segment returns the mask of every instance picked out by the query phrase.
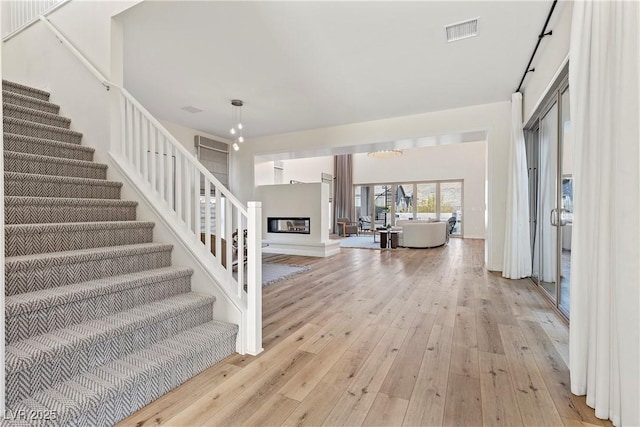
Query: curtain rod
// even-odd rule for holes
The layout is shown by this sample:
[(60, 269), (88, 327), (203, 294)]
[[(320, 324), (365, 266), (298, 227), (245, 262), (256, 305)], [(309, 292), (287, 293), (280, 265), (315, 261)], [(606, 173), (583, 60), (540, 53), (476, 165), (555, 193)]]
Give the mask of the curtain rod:
[(556, 6), (558, 0), (554, 0), (543, 27), (542, 32), (538, 35), (538, 39), (532, 54), (527, 65), (519, 85), (515, 92), (519, 92), (526, 77), (529, 72), (534, 72), (536, 68), (530, 68), (536, 53), (542, 40), (544, 37), (552, 35), (552, 30), (546, 32), (546, 29)]

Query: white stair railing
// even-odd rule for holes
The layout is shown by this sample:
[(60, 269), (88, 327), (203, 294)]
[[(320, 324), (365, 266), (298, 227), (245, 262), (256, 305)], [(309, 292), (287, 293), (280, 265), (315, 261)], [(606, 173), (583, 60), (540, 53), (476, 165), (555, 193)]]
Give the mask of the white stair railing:
[(110, 155), (119, 168), (144, 197), (151, 201), (154, 208), (216, 281), (213, 285), (218, 287), (239, 312), (241, 318), (237, 351), (256, 355), (262, 351), (262, 311), (261, 260), (262, 216), (260, 202), (248, 202), (247, 208), (208, 170), (156, 119), (125, 89), (111, 82), (103, 76), (46, 17), (39, 18), (52, 32), (107, 89), (114, 96), (118, 97), (117, 105), (119, 121), (120, 137), (110, 139), (119, 142), (111, 147)]

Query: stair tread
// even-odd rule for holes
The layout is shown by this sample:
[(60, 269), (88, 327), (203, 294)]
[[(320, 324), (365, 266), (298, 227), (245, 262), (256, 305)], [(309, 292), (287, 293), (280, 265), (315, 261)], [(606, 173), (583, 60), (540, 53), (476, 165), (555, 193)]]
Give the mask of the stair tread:
[(27, 255), (11, 256), (5, 257), (5, 272), (7, 273), (31, 268), (34, 263), (42, 267), (47, 267), (65, 264), (70, 262), (87, 261), (100, 259), (111, 256), (127, 256), (171, 250), (173, 245), (165, 243), (155, 243), (154, 242), (137, 244), (95, 248), (68, 251)]
[[(72, 420), (81, 414), (91, 410), (112, 399), (134, 384), (139, 384), (157, 375), (163, 370), (177, 366), (199, 353), (206, 351), (213, 346), (227, 340), (234, 338), (237, 333), (238, 326), (214, 320), (187, 330), (154, 344), (149, 347), (108, 363), (58, 384), (47, 390), (38, 393), (14, 405), (11, 410), (16, 411), (23, 410), (27, 413), (45, 408), (58, 416), (55, 422), (61, 424)], [(179, 382), (170, 387), (177, 386)]]
[(27, 161), (36, 161), (52, 163), (58, 163), (68, 165), (79, 166), (98, 169), (108, 169), (108, 165), (89, 161), (72, 159), (27, 153), (18, 152), (6, 150), (4, 152), (5, 157), (12, 157)]
[(68, 230), (77, 231), (115, 229), (138, 228), (153, 228), (156, 223), (149, 221), (141, 221), (134, 220), (130, 221), (114, 221), (84, 222), (62, 223), (46, 223), (24, 224), (9, 224), (5, 225), (5, 232), (14, 234), (23, 233), (63, 232)]
[[(68, 129), (71, 123), (71, 119), (58, 115), (60, 114), (51, 113), (44, 111), (23, 106), (4, 101), (3, 102), (3, 115), (10, 117), (7, 113), (13, 110), (14, 111), (23, 114), (27, 114), (40, 117), (44, 119), (60, 123), (62, 126), (52, 125), (46, 125), (59, 128)], [(37, 121), (33, 123), (41, 123)]]
[(5, 89), (2, 90), (3, 100), (11, 105), (13, 103), (7, 100), (11, 99), (15, 99), (40, 105), (46, 108), (51, 108), (59, 111), (60, 107), (58, 104), (53, 103), (49, 101), (45, 101), (41, 99), (28, 96), (17, 92), (13, 92)]
[[(12, 88), (27, 91), (41, 96), (45, 96), (50, 99), (50, 93), (41, 89), (36, 88), (11, 81), (3, 79), (2, 82), (3, 90), (7, 90), (13, 92), (8, 88)], [(35, 98), (38, 99), (40, 98)]]
[(113, 181), (100, 179), (62, 176), (52, 175), (31, 174), (16, 172), (5, 172), (5, 179), (13, 177), (13, 178), (18, 179), (38, 181), (44, 181), (63, 182), (77, 184), (122, 187), (122, 183), (117, 181)]
[(48, 289), (14, 295), (5, 298), (5, 314), (6, 318), (34, 311), (41, 311), (44, 307), (48, 308), (86, 299), (93, 298), (133, 287), (155, 282), (161, 279), (167, 280), (190, 275), (194, 272), (191, 268), (170, 266), (167, 267), (114, 276)]
[(54, 206), (58, 205), (79, 206), (107, 206), (130, 207), (134, 207), (138, 205), (137, 201), (114, 199), (98, 199), (76, 198), (44, 197), (16, 196), (5, 196), (5, 206), (10, 205), (14, 206), (25, 205), (39, 205)]
[(47, 130), (52, 132), (61, 133), (74, 136), (81, 138), (83, 134), (80, 132), (69, 129), (44, 124), (23, 119), (20, 119), (12, 117), (4, 116), (3, 120), (5, 124), (17, 124), (29, 127), (42, 129)]
[(7, 345), (5, 349), (5, 363), (7, 374), (21, 371), (30, 367), (95, 344), (113, 337), (134, 331), (154, 323), (176, 316), (189, 310), (215, 302), (215, 297), (191, 292), (138, 306), (128, 310), (97, 319), (91, 320), (30, 338)]
[(43, 138), (29, 136), (18, 134), (9, 133), (5, 132), (3, 137), (10, 139), (15, 138), (19, 139), (23, 139), (30, 142), (44, 144), (54, 146), (58, 146), (62, 148), (84, 151), (94, 153), (95, 149), (93, 148), (77, 144)]

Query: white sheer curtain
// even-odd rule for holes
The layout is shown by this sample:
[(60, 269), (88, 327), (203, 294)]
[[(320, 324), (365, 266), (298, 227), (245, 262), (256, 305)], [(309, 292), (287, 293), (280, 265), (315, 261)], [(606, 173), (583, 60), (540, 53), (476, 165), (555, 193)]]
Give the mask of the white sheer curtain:
[(522, 93), (513, 93), (512, 98), (512, 127), (509, 166), (505, 239), (502, 277), (513, 279), (520, 279), (531, 275), (531, 254), (529, 220), (529, 199), (527, 165), (525, 143), (522, 122)]
[(640, 24), (639, 5), (636, 1), (574, 2), (572, 25), (569, 80), (572, 123), (575, 139), (574, 177), (575, 181), (571, 281), (570, 365), (572, 393), (586, 396), (587, 404), (595, 408), (596, 417), (611, 419), (616, 426), (640, 426), (639, 275), (639, 133), (638, 82), (640, 76), (638, 30)]

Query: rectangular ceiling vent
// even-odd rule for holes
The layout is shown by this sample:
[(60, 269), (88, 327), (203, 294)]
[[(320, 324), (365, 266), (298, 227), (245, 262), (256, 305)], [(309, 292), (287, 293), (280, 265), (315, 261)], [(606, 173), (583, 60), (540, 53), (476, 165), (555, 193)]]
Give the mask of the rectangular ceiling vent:
[(203, 110), (193, 106), (186, 106), (181, 108), (183, 110), (193, 114), (196, 113), (202, 112)]
[(451, 42), (477, 36), (478, 34), (478, 24), (479, 18), (475, 18), (456, 23), (447, 25), (445, 27), (446, 32), (447, 42)]

